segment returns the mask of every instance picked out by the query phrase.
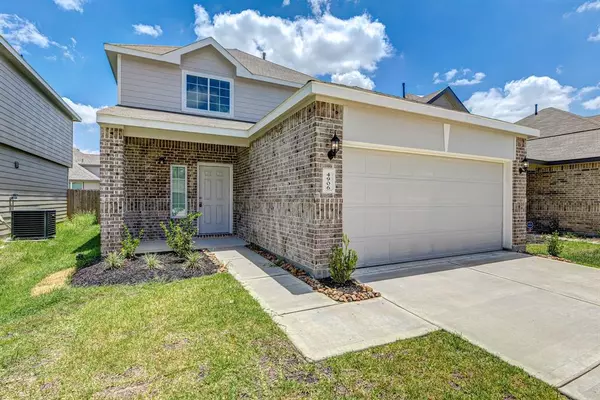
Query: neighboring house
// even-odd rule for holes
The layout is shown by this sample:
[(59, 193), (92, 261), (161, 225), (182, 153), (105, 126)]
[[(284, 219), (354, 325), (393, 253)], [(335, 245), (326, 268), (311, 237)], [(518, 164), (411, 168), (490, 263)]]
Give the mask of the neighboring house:
[(80, 121), (79, 117), (24, 59), (0, 35), (0, 238), (9, 235), (11, 228), (10, 209), (56, 209), (57, 220), (62, 220), (66, 215), (66, 198), (68, 183), (68, 170), (72, 162), (73, 121)]
[(73, 189), (88, 190), (99, 190), (100, 186), (100, 158), (99, 154), (90, 154), (81, 152), (78, 148), (73, 148), (73, 165), (71, 169), (69, 169), (69, 188)]
[(554, 108), (546, 108), (517, 122), (517, 124), (538, 129), (542, 132), (539, 138), (531, 138), (528, 142), (528, 157), (530, 164), (527, 175), (528, 221), (533, 222), (533, 230), (543, 232), (559, 230), (596, 235), (600, 229), (600, 120), (599, 116), (585, 117)]
[(406, 94), (406, 99), (413, 100), (421, 103), (433, 105), (456, 111), (469, 112), (462, 102), (450, 87), (448, 87), (424, 96), (420, 96), (412, 94)]
[(204, 213), (197, 223), (201, 235), (234, 234), (291, 261), (318, 277), (327, 275), (330, 251), (346, 232), (359, 255), (361, 267), (501, 249), (521, 249), (525, 243), (525, 175), (519, 173), (527, 138), (540, 135), (537, 130), (412, 100), (341, 85), (316, 81), (308, 76), (236, 50), (228, 50), (209, 37), (184, 47), (145, 46), (106, 44), (105, 49), (117, 83), (118, 105), (100, 110), (96, 117), (101, 129), (101, 236), (103, 253), (119, 249), (123, 223), (135, 233), (143, 228), (147, 239), (163, 237), (159, 223), (198, 210)]

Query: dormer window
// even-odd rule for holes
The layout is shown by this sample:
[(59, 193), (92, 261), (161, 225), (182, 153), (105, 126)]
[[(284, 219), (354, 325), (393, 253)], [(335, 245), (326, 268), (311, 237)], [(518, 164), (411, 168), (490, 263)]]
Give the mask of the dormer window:
[(189, 112), (215, 114), (227, 116), (232, 116), (232, 101), (233, 83), (230, 79), (213, 77), (184, 71), (183, 76), (183, 109)]

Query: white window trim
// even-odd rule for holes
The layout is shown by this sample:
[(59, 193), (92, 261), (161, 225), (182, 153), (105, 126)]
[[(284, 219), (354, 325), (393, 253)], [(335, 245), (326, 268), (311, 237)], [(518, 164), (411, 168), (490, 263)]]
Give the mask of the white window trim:
[[(230, 78), (206, 74), (187, 70), (182, 70), (181, 93), (181, 102), (182, 110), (186, 112), (202, 115), (218, 116), (225, 117), (233, 117), (234, 113), (234, 80)], [(230, 86), (230, 102), (229, 113), (210, 111), (210, 109), (205, 111), (187, 107), (187, 83), (186, 76), (191, 75), (197, 77), (219, 80), (229, 82)], [(210, 84), (209, 86), (209, 97), (210, 95)], [(210, 97), (209, 99), (209, 109), (210, 107)]]
[[(187, 186), (188, 182), (187, 173), (187, 166), (185, 165), (172, 164), (170, 167), (170, 191), (169, 195), (170, 199), (170, 218), (173, 219), (185, 218), (188, 214), (188, 207), (187, 198), (188, 190)], [(185, 182), (184, 186), (185, 190), (185, 211), (183, 216), (175, 216), (172, 214), (173, 210), (173, 203), (172, 199), (173, 189), (173, 168), (180, 167), (184, 168), (185, 174)]]
[[(69, 183), (69, 188), (75, 190), (83, 190), (85, 187), (85, 183), (82, 181), (73, 181)], [(73, 189), (73, 184), (75, 183), (80, 183), (82, 185), (81, 189)]]

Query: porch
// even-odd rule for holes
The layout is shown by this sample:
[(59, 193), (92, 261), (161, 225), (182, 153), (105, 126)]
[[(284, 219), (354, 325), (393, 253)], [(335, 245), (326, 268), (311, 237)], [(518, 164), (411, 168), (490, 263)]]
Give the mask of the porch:
[[(247, 242), (235, 236), (227, 236), (223, 237), (209, 237), (205, 238), (201, 237), (196, 237), (194, 240), (194, 249), (198, 250), (202, 249), (215, 250), (221, 250), (239, 247), (243, 247), (247, 245)], [(151, 240), (143, 240), (140, 244), (136, 251), (136, 254), (157, 253), (162, 253), (171, 251), (171, 250), (166, 243), (166, 240), (160, 239), (155, 239)]]

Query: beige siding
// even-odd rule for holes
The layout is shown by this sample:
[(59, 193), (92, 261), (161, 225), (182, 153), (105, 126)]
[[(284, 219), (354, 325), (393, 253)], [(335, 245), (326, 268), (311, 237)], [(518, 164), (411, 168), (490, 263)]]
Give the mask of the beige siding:
[(203, 74), (226, 77), (234, 80), (233, 106), (234, 112), (233, 119), (254, 122), (258, 121), (294, 93), (297, 89), (241, 78), (235, 78), (235, 68), (229, 61), (212, 48), (204, 48), (183, 56), (181, 67), (172, 64), (123, 55), (121, 59), (121, 105), (175, 112), (182, 112), (182, 69)]
[[(0, 215), (5, 222), (0, 221), (0, 238), (10, 234), (10, 223), (9, 198), (13, 193), (19, 197), (14, 203), (15, 209), (39, 209), (55, 209), (57, 213), (57, 220), (61, 222), (66, 216), (66, 196), (68, 181), (68, 168), (58, 164), (12, 148), (4, 145), (0, 144)], [(19, 162), (19, 169), (15, 168), (15, 161)]]
[(73, 124), (71, 118), (55, 107), (53, 103), (24, 77), (7, 59), (0, 55), (0, 142), (70, 167), (72, 156)]

